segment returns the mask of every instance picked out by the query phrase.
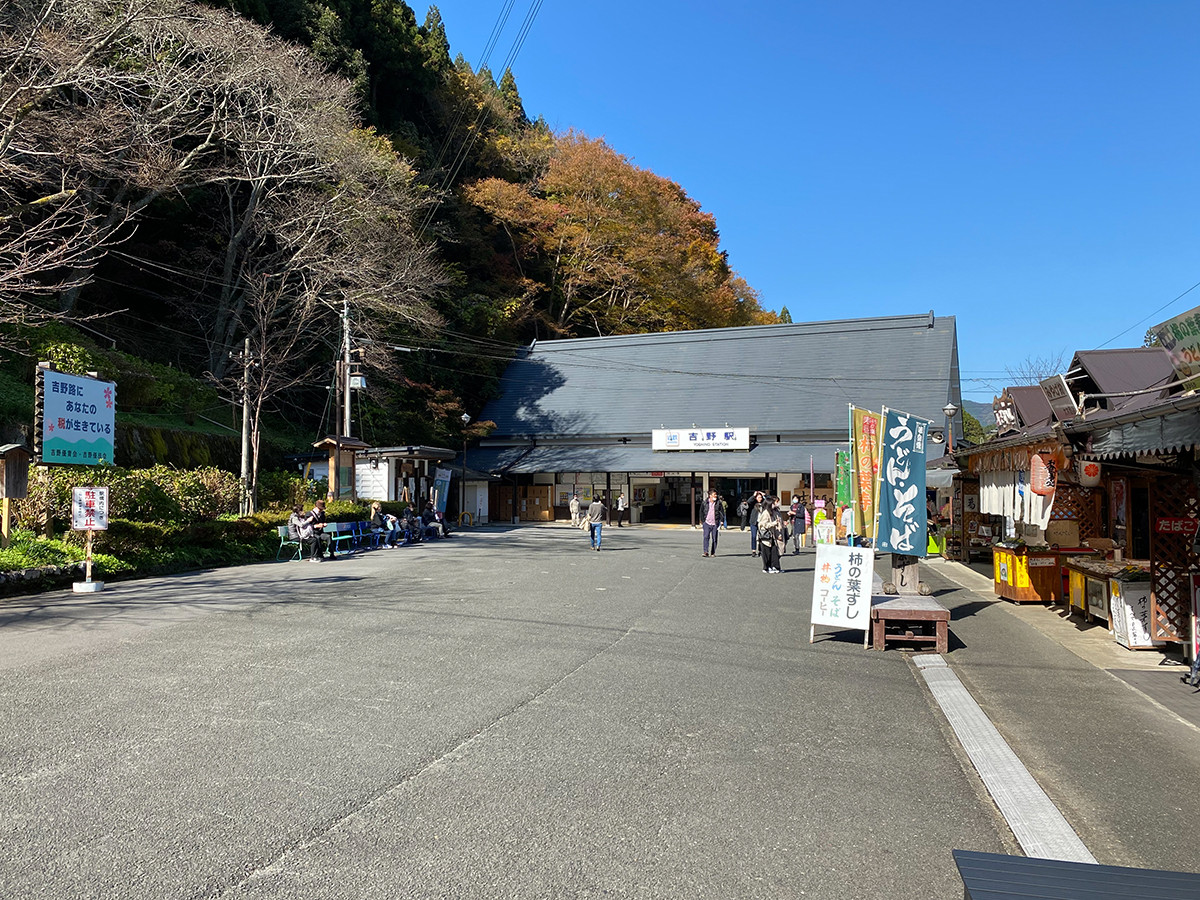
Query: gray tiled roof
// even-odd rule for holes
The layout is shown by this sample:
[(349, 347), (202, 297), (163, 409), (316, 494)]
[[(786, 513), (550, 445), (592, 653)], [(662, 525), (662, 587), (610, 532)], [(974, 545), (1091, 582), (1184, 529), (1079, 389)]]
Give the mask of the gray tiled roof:
[(502, 380), (502, 395), (483, 410), (481, 417), (498, 423), (493, 438), (622, 435), (647, 435), (653, 428), (728, 423), (762, 435), (784, 434), (801, 441), (845, 440), (848, 403), (877, 410), (884, 405), (930, 419), (938, 428), (944, 425), (943, 407), (949, 400), (961, 406), (954, 316), (936, 317), (931, 314), (539, 342), (511, 363)]

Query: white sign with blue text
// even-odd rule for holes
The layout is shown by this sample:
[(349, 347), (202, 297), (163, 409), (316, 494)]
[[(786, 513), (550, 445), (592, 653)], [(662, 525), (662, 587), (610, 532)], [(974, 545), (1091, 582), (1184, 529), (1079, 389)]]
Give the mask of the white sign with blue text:
[(750, 429), (727, 426), (695, 426), (677, 429), (652, 429), (652, 449), (656, 451), (739, 450), (750, 450)]

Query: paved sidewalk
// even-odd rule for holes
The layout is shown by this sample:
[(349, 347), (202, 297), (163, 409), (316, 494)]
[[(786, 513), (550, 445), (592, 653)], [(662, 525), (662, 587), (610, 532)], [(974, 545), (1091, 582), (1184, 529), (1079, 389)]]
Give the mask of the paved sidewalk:
[(990, 580), (954, 563), (937, 560), (923, 563), (923, 577), (951, 610), (951, 639), (947, 662), (1100, 863), (1188, 871), (1200, 869), (1192, 812), (1200, 805), (1200, 729), (1196, 723), (1196, 695), (1178, 681), (1181, 666), (1162, 666), (1163, 653), (1127, 651), (1115, 643), (1105, 628), (1072, 620), (1056, 608), (1035, 604), (1013, 604), (995, 597)]

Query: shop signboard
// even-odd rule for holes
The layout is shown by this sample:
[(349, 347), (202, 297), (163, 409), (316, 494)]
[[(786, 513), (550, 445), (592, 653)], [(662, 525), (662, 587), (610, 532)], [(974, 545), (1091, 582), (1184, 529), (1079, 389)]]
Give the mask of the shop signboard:
[(1110, 579), (1110, 605), (1113, 633), (1117, 642), (1129, 649), (1144, 649), (1154, 647), (1158, 643), (1151, 638), (1150, 582), (1128, 582), (1116, 579)]
[(926, 437), (930, 422), (903, 412), (885, 409), (880, 447), (880, 478), (878, 502), (878, 535), (875, 546), (880, 551), (916, 556), (927, 556), (927, 519), (925, 499), (926, 479)]
[(1189, 379), (1181, 386), (1181, 392), (1200, 387), (1200, 306), (1150, 329), (1160, 345), (1171, 357), (1177, 379)]
[(1168, 534), (1173, 533), (1194, 536), (1200, 531), (1200, 519), (1188, 517), (1158, 517), (1155, 521), (1155, 531), (1159, 534)]
[(1061, 421), (1071, 421), (1078, 413), (1078, 406), (1062, 374), (1057, 374), (1039, 382), (1042, 391), (1056, 417)]
[(696, 426), (674, 429), (652, 429), (652, 449), (656, 451), (739, 450), (750, 450), (750, 428), (724, 426)]
[(434, 490), (436, 499), (436, 509), (445, 516), (449, 490), (452, 474), (450, 470), (438, 468), (435, 472)]
[(1200, 574), (1191, 574), (1191, 611), (1192, 659), (1195, 660), (1200, 653), (1200, 633), (1198, 633), (1198, 625), (1200, 625)]
[(868, 631), (870, 626), (871, 589), (874, 572), (874, 549), (851, 547), (835, 544), (817, 544), (812, 600), (811, 621), (813, 626), (821, 625)]
[(38, 452), (43, 464), (96, 465), (114, 463), (115, 411), (116, 384), (112, 382), (70, 375), (50, 369), (38, 368), (41, 380)]

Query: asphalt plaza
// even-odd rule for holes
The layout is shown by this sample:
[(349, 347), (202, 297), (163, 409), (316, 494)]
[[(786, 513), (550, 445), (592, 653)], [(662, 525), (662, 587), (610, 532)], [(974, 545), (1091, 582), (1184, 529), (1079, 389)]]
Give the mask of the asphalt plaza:
[[(951, 848), (1017, 853), (1015, 842), (906, 653), (864, 651), (861, 632), (824, 633), (808, 644), (812, 555), (787, 556), (782, 576), (766, 576), (737, 529), (723, 533), (717, 558), (703, 558), (696, 530), (605, 527), (603, 552), (589, 552), (587, 535), (563, 525), (474, 531), (418, 547), (370, 553), (320, 566), (279, 563), (118, 584), (98, 597), (44, 596), (0, 603), (0, 708), (9, 726), (0, 740), (0, 895), (31, 897), (960, 897)], [(1083, 768), (1045, 747), (1046, 716), (1037, 696), (1007, 698), (1001, 655), (1030, 669), (1012, 687), (1026, 690), (1042, 672), (1064, 672), (1088, 697), (1084, 718), (1128, 706), (1156, 730), (1111, 748), (1121, 759), (1153, 740), (1172, 777), (1187, 777), (1194, 729), (1136, 701), (1139, 695), (999, 608), (954, 585), (929, 569), (941, 599), (958, 610), (949, 659), (1102, 862), (1182, 868), (1189, 840), (1162, 843), (1155, 823), (1173, 817), (1151, 784), (1161, 771), (1133, 777), (1110, 797), (1087, 783), (1106, 774), (1102, 753)], [(1169, 791), (1173, 807), (1196, 798), (1194, 777)], [(1069, 716), (1054, 725), (1055, 741), (1085, 726)]]

